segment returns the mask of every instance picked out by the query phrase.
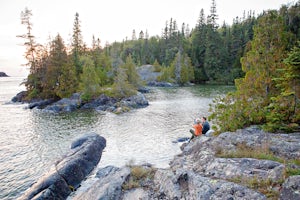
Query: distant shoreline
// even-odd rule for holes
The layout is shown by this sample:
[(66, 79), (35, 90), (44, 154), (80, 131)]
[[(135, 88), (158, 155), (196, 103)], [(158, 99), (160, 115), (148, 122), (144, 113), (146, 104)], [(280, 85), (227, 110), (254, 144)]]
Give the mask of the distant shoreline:
[(4, 72), (0, 72), (0, 77), (10, 77)]

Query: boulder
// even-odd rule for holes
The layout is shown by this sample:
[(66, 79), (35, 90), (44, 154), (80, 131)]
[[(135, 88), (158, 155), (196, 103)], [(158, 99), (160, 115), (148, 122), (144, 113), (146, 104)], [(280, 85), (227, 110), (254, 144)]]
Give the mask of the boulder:
[(91, 172), (101, 159), (102, 152), (106, 145), (106, 140), (102, 137), (95, 133), (91, 133), (83, 136), (79, 138), (72, 143), (70, 152), (63, 158), (59, 161), (50, 169), (48, 173), (43, 176), (24, 193), (24, 195), (19, 198), (20, 200), (39, 199), (66, 199), (72, 191), (79, 187), (82, 180), (86, 178), (89, 173)]
[(138, 92), (136, 95), (126, 98), (121, 101), (121, 105), (126, 107), (135, 108), (140, 108), (148, 106), (149, 104), (148, 100), (146, 98), (143, 93)]
[(93, 100), (89, 102), (84, 104), (81, 108), (82, 109), (95, 109), (99, 107), (102, 107), (103, 110), (107, 110), (105, 109), (112, 106), (118, 101), (116, 99), (109, 97), (103, 94), (100, 95), (100, 96)]
[(13, 102), (25, 102), (25, 99), (27, 95), (27, 91), (22, 91), (20, 92), (10, 100)]
[(76, 110), (81, 106), (82, 102), (81, 98), (79, 93), (75, 93), (69, 98), (64, 98), (52, 104), (45, 107), (44, 110), (47, 111), (56, 112), (54, 113), (63, 112), (71, 112)]

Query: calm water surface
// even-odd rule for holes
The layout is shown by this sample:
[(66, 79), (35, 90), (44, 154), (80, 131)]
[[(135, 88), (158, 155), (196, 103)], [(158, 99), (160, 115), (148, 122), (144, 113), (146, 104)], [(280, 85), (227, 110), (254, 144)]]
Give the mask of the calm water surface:
[(233, 87), (223, 86), (199, 86), (179, 88), (156, 88), (150, 93), (146, 95), (150, 103), (149, 107), (131, 111), (125, 114), (117, 115), (110, 113), (105, 114), (92, 111), (77, 112), (65, 114), (51, 114), (36, 109), (32, 110), (26, 109), (27, 104), (10, 104), (10, 99), (25, 88), (19, 85), (23, 79), (14, 77), (7, 78), (0, 78), (0, 183), (0, 199), (14, 199), (19, 196), (42, 175), (47, 172), (51, 165), (68, 151), (73, 140), (85, 133), (95, 132), (107, 139), (107, 146), (104, 151), (98, 168), (109, 165), (122, 166), (133, 161), (137, 164), (146, 163), (151, 163), (157, 167), (166, 168), (169, 162), (176, 154), (180, 153), (179, 145), (171, 142), (180, 137), (190, 137), (189, 130), (194, 118), (200, 115), (207, 116), (210, 102), (215, 97), (233, 89)]

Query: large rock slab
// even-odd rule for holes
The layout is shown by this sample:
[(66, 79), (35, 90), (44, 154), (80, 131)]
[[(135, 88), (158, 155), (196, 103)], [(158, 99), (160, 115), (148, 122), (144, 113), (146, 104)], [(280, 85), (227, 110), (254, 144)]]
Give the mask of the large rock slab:
[(256, 126), (252, 126), (244, 129), (237, 130), (236, 132), (225, 132), (216, 137), (213, 142), (215, 146), (220, 145), (222, 149), (227, 151), (231, 151), (236, 148), (238, 144), (243, 144), (250, 148), (260, 148), (262, 147), (269, 150), (277, 156), (286, 158), (287, 159), (296, 159), (300, 158), (300, 133), (280, 134), (275, 134), (266, 132), (260, 129)]
[(79, 187), (82, 180), (91, 172), (101, 159), (102, 152), (106, 145), (106, 140), (102, 137), (95, 133), (90, 133), (79, 138), (72, 143), (70, 152), (63, 158), (54, 165), (49, 171), (49, 172), (42, 177), (30, 188), (26, 191), (24, 195), (19, 198), (20, 200), (39, 199), (66, 199), (72, 191)]
[(93, 199), (91, 200), (113, 199), (121, 199), (122, 190), (122, 186), (125, 181), (130, 174), (130, 168), (127, 167), (119, 168), (111, 166), (108, 166), (98, 171), (96, 176), (97, 180), (91, 187), (86, 190), (81, 192), (72, 198), (74, 200)]
[(163, 199), (221, 199), (219, 200), (228, 199), (267, 199), (263, 195), (248, 188), (234, 183), (222, 180), (212, 179), (208, 177), (204, 177), (194, 172), (189, 170), (179, 169), (174, 172), (168, 169), (160, 169), (155, 173), (154, 183), (158, 186), (157, 191), (159, 192), (155, 195), (158, 197), (163, 197)]

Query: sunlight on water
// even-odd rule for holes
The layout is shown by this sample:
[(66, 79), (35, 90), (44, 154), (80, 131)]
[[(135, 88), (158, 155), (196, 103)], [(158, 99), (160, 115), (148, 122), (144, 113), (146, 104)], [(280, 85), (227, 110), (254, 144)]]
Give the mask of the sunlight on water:
[(26, 109), (27, 104), (16, 104), (8, 103), (13, 96), (24, 88), (19, 86), (21, 78), (9, 78), (0, 79), (0, 180), (0, 199), (14, 199), (19, 196), (42, 175), (48, 170), (53, 163), (64, 155), (68, 150), (72, 141), (81, 135), (90, 132), (95, 132), (106, 138), (107, 144), (98, 167), (103, 167), (109, 165), (122, 166), (132, 161), (138, 164), (145, 163), (150, 163), (157, 167), (165, 168), (173, 157), (180, 152), (179, 144), (171, 142), (180, 137), (190, 137), (189, 130), (194, 118), (208, 115), (208, 106), (213, 97), (233, 89), (232, 87), (218, 86), (203, 86), (180, 88), (154, 88), (152, 93), (146, 94), (150, 104), (148, 107), (131, 111), (125, 114), (117, 115), (110, 113), (103, 114), (92, 111), (76, 112), (64, 114), (56, 114), (46, 113), (40, 110), (32, 110)]

